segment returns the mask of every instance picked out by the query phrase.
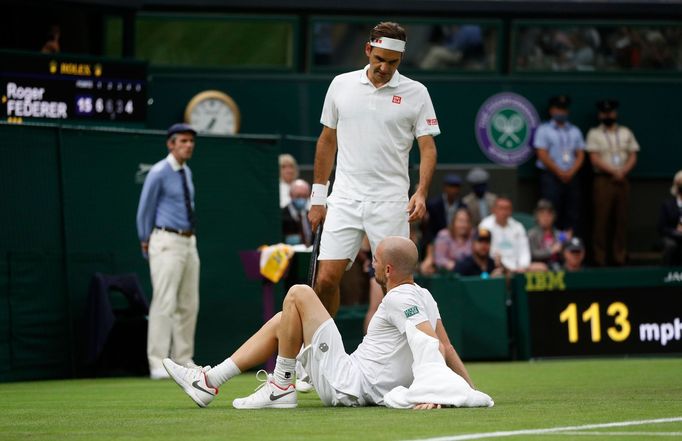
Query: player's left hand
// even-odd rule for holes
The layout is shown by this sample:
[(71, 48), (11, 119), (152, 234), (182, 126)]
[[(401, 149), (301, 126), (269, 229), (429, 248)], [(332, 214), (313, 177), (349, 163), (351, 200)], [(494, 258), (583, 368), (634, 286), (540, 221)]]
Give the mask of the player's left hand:
[(415, 193), (410, 199), (407, 206), (407, 211), (409, 215), (408, 222), (414, 222), (422, 219), (426, 212), (425, 197), (420, 193)]
[(421, 403), (423, 404), (418, 404), (412, 409), (417, 410), (421, 410), (440, 409), (442, 406), (440, 404), (430, 403)]

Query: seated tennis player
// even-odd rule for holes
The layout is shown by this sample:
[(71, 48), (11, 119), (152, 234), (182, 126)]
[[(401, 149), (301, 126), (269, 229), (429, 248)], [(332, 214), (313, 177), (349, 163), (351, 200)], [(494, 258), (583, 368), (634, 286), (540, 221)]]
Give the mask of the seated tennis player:
[[(227, 359), (213, 368), (190, 368), (179, 365), (169, 359), (163, 360), (163, 365), (171, 376), (198, 406), (205, 407), (211, 403), (222, 385), (241, 372), (262, 364), (274, 353), (278, 354), (274, 373), (266, 376), (261, 387), (248, 397), (234, 399), (233, 406), (238, 409), (289, 408), (296, 407), (295, 368), (297, 356), (310, 376), (320, 398), (326, 406), (359, 406), (382, 405), (384, 395), (398, 386), (409, 387), (413, 380), (413, 355), (408, 343), (405, 330), (408, 320), (420, 331), (438, 340), (440, 350), (448, 367), (474, 387), (465, 367), (449, 340), (440, 318), (438, 307), (430, 292), (414, 283), (413, 276), (418, 260), (417, 248), (411, 240), (393, 235), (379, 242), (374, 261), (377, 282), (381, 285), (385, 295), (376, 313), (370, 321), (367, 333), (355, 352), (347, 354), (335, 323), (313, 290), (308, 285), (295, 285), (288, 292), (283, 303), (283, 309), (270, 320)], [(439, 407), (434, 403), (419, 403), (418, 408)], [(298, 356), (302, 344), (306, 347)]]

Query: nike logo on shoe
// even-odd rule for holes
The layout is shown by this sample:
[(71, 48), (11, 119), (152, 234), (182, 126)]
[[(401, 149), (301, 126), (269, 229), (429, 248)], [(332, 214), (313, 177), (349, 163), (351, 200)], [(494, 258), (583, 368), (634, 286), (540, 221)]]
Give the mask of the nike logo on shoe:
[(192, 384), (193, 387), (199, 390), (209, 394), (213, 396), (215, 395), (215, 393), (205, 389), (199, 385), (199, 380), (195, 380)]
[(270, 399), (271, 401), (275, 401), (279, 399), (292, 393), (297, 392), (295, 391), (297, 390), (293, 389), (289, 391), (278, 395), (276, 395), (273, 393), (270, 394)]

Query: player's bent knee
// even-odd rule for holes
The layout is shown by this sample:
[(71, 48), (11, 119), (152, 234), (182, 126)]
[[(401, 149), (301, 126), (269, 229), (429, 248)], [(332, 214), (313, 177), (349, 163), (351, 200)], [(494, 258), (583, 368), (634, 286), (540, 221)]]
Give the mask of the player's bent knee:
[(317, 297), (317, 296), (311, 287), (307, 285), (302, 284), (298, 284), (291, 287), (288, 292), (284, 299), (284, 305), (291, 302), (295, 303), (299, 303), (306, 298)]

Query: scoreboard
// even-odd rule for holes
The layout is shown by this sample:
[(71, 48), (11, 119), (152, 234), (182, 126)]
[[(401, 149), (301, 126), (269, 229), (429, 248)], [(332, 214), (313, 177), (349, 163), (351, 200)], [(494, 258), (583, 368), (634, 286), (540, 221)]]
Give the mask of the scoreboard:
[(587, 270), (576, 273), (525, 273), (519, 281), (523, 285), (517, 287), (523, 294), (523, 301), (527, 306), (527, 315), (529, 326), (529, 357), (593, 356), (641, 354), (682, 354), (682, 270), (678, 268), (619, 269)]
[(61, 122), (70, 121), (79, 122), (92, 121), (103, 122), (144, 123), (146, 119), (147, 95), (147, 66), (145, 62), (104, 60), (99, 58), (6, 51), (0, 51), (0, 120), (18, 123), (25, 121)]

